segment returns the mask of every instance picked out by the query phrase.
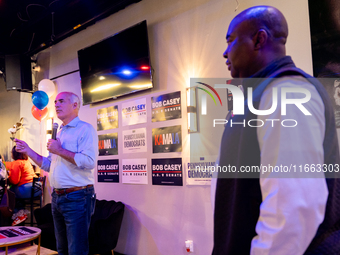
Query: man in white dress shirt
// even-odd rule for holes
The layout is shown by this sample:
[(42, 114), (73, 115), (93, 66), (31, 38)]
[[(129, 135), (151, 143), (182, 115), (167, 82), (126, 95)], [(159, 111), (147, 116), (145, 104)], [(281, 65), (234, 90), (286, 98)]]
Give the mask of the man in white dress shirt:
[[(226, 38), (228, 46), (224, 54), (228, 68), (233, 78), (242, 78), (245, 92), (249, 99), (248, 88), (252, 88), (252, 104), (256, 110), (270, 110), (273, 104), (273, 89), (277, 89), (278, 99), (276, 111), (265, 115), (255, 114), (248, 109), (246, 98), (244, 115), (235, 115), (228, 121), (222, 138), (219, 162), (220, 166), (235, 166), (237, 170), (254, 167), (262, 168), (262, 173), (219, 173), (216, 187), (214, 225), (214, 255), (231, 254), (243, 255), (247, 254), (258, 255), (340, 254), (340, 246), (337, 240), (340, 236), (340, 204), (337, 200), (340, 190), (338, 180), (327, 171), (331, 167), (339, 170), (339, 149), (332, 106), (326, 91), (320, 83), (304, 72), (296, 67), (290, 57), (286, 56), (285, 45), (288, 34), (288, 26), (283, 14), (275, 8), (268, 6), (255, 6), (240, 13), (231, 21)], [(293, 92), (296, 87), (312, 95), (300, 108), (293, 104), (288, 104), (284, 115), (281, 106), (281, 91), (287, 90), (285, 97), (297, 101), (304, 97), (299, 93)], [(278, 171), (265, 172), (263, 166)], [(257, 123), (248, 121), (258, 119)], [(332, 178), (326, 180), (325, 175)]]
[(53, 188), (52, 199), (52, 212), (54, 223), (58, 254), (83, 255), (87, 255), (89, 251), (88, 233), (91, 217), (94, 212), (96, 196), (94, 190), (94, 169), (97, 161), (98, 149), (98, 138), (95, 129), (88, 123), (81, 121), (78, 116), (78, 112), (80, 107), (80, 100), (76, 94), (69, 92), (62, 92), (57, 95), (55, 102), (55, 107), (58, 118), (63, 122), (57, 136), (57, 140), (50, 139), (46, 145), (49, 152), (49, 157), (43, 157), (34, 151), (23, 141), (16, 139), (17, 151), (27, 154), (43, 170), (49, 172), (50, 183)]

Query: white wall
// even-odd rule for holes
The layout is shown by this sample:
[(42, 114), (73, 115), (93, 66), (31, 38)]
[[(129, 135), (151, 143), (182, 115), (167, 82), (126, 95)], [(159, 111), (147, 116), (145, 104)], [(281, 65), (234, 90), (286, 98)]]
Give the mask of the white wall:
[[(0, 82), (0, 117), (1, 121), (0, 130), (1, 134), (0, 141), (0, 153), (6, 161), (11, 161), (11, 151), (14, 144), (10, 139), (11, 135), (8, 131), (8, 129), (13, 127), (13, 125), (19, 121), (21, 116), (20, 113), (20, 93), (16, 91), (7, 91), (5, 82), (1, 77)], [(22, 132), (21, 130), (17, 132), (16, 137), (19, 138)], [(24, 122), (27, 124), (27, 121)]]
[[(148, 24), (151, 57), (151, 61), (154, 71), (154, 89), (148, 92), (90, 106), (81, 107), (80, 118), (90, 123), (96, 128), (96, 110), (102, 108), (118, 104), (120, 110), (122, 101), (146, 97), (149, 103), (151, 97), (169, 92), (182, 91), (182, 105), (185, 106), (185, 89), (189, 84), (189, 77), (217, 78), (230, 77), (222, 57), (226, 44), (225, 36), (228, 24), (236, 14), (248, 7), (261, 4), (272, 5), (280, 9), (287, 18), (290, 31), (287, 47), (287, 53), (292, 56), (298, 66), (311, 74), (312, 64), (309, 30), (308, 5), (307, 0), (266, 1), (252, 0), (241, 1), (237, 11), (235, 13), (236, 1), (226, 0), (162, 0), (143, 0), (103, 20), (37, 55), (38, 63), (43, 64), (44, 78), (52, 78), (78, 69), (77, 51), (141, 21), (146, 19)], [(194, 241), (195, 254), (207, 255), (211, 253), (213, 242), (213, 213), (211, 207), (210, 186), (186, 186), (184, 177), (184, 187), (152, 186), (150, 170), (149, 168), (149, 185), (135, 185), (107, 183), (96, 183), (95, 187), (98, 199), (121, 201), (127, 206), (116, 251), (126, 254), (186, 254), (183, 241), (190, 239)], [(145, 127), (149, 130), (156, 127), (176, 125), (182, 125), (183, 152), (158, 155), (149, 152), (138, 154), (138, 157), (146, 157), (150, 168), (151, 158), (174, 157), (183, 157), (188, 154), (189, 146), (186, 128), (186, 108), (182, 108), (182, 119), (153, 124), (149, 114), (147, 123), (128, 127), (120, 127), (115, 130), (101, 131), (97, 134), (118, 132), (120, 136), (123, 130)], [(78, 72), (55, 80), (59, 91), (72, 91), (81, 95), (79, 76)], [(206, 147), (218, 149), (221, 134), (205, 134), (201, 131), (197, 136), (208, 144), (201, 149), (201, 155), (206, 152)], [(110, 158), (128, 158), (134, 156), (122, 154), (121, 138), (119, 144), (119, 155)], [(22, 109), (30, 109), (31, 103), (22, 98)], [(151, 131), (148, 131), (148, 148), (151, 148)], [(39, 147), (37, 138), (32, 143)], [(150, 115), (151, 106), (147, 106)]]

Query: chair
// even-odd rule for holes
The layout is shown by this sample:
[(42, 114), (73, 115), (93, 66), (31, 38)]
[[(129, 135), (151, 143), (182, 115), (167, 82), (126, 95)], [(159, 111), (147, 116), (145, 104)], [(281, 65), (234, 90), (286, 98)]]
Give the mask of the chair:
[(34, 177), (33, 180), (31, 192), (31, 197), (27, 199), (18, 199), (18, 201), (21, 201), (25, 203), (25, 207), (30, 207), (30, 222), (26, 223), (26, 222), (23, 224), (28, 224), (33, 227), (33, 221), (34, 217), (33, 212), (35, 207), (37, 207), (41, 208), (43, 203), (43, 194), (45, 185), (46, 177), (47, 176), (42, 176), (44, 177)]
[[(47, 203), (44, 207), (35, 209), (34, 211), (34, 215), (37, 223), (37, 227), (41, 229), (41, 246), (55, 251), (57, 250), (56, 245), (56, 241), (55, 237), (54, 228), (53, 218), (51, 210), (51, 203)], [(38, 244), (38, 243), (35, 239), (35, 243)]]
[(15, 205), (15, 194), (7, 188), (7, 180), (0, 180), (0, 212), (2, 216), (0, 222), (1, 223), (0, 225), (3, 226), (4, 226), (4, 218), (10, 218), (12, 215)]
[(92, 216), (89, 231), (89, 254), (113, 254), (113, 249), (116, 247), (122, 222), (125, 206), (123, 203), (119, 202), (103, 200), (96, 200), (95, 212)]
[[(125, 207), (123, 203), (119, 202), (102, 200), (96, 200), (95, 212), (92, 216), (89, 231), (89, 254), (112, 254), (112, 250), (116, 247), (118, 240), (120, 230)], [(37, 223), (37, 227), (41, 229), (41, 246), (52, 250), (56, 250), (56, 241), (54, 231), (53, 219), (51, 209), (51, 204), (48, 204), (43, 207), (36, 209), (34, 212)]]

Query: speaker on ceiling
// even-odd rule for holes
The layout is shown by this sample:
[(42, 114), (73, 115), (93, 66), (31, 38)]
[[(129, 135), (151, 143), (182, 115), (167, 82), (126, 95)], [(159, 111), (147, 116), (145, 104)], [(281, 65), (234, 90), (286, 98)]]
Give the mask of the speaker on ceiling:
[(33, 89), (32, 81), (31, 64), (31, 58), (25, 55), (21, 54), (14, 55), (5, 55), (5, 70), (6, 84), (7, 90), (14, 90), (26, 92), (31, 92)]

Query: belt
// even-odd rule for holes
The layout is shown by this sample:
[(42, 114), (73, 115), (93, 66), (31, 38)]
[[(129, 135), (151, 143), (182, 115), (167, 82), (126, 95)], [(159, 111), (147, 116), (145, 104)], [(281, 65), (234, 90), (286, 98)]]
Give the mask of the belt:
[(59, 195), (62, 195), (70, 193), (76, 191), (88, 188), (93, 187), (92, 183), (91, 185), (76, 187), (61, 189), (54, 189), (54, 192)]

